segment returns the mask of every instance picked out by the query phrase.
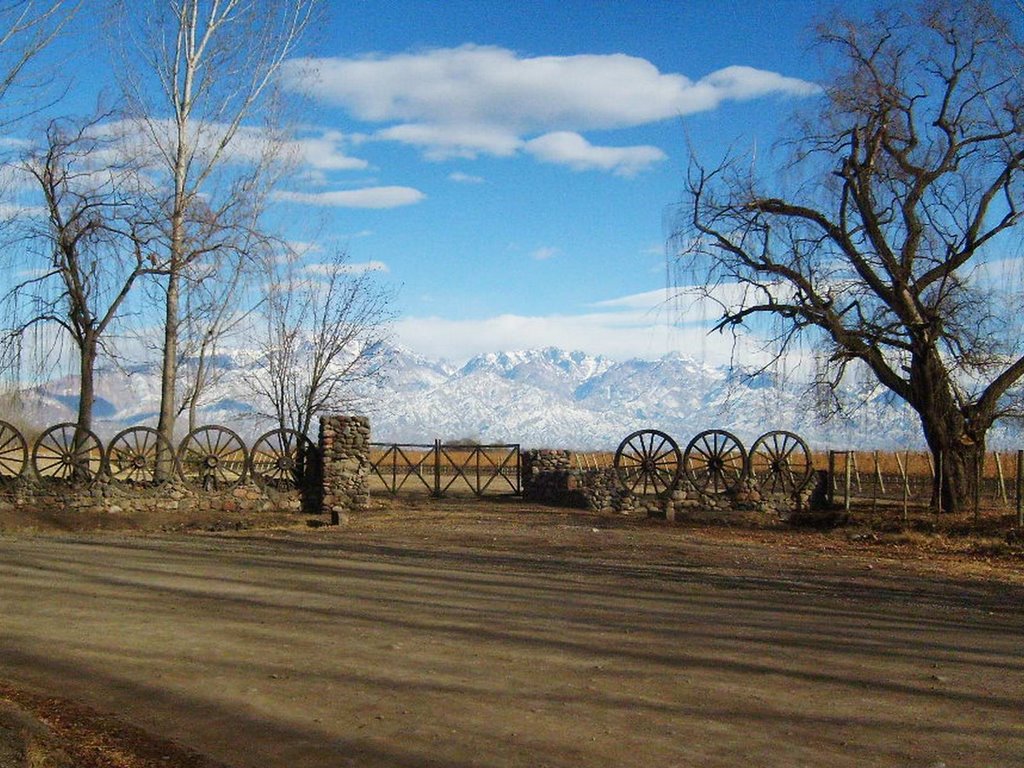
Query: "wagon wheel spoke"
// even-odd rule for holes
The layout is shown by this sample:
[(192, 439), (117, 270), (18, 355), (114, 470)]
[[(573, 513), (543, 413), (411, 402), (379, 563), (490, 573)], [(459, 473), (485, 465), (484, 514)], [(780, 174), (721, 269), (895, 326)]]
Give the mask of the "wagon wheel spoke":
[(107, 471), (112, 480), (139, 484), (163, 482), (170, 479), (171, 472), (160, 472), (162, 457), (173, 456), (173, 449), (170, 443), (155, 430), (149, 427), (132, 427), (121, 432), (113, 438), (107, 449), (106, 461)]
[(764, 434), (756, 440), (751, 449), (750, 466), (751, 473), (761, 489), (770, 492), (798, 493), (810, 479), (813, 470), (809, 450), (805, 442), (795, 433), (784, 431), (773, 431)]
[(746, 470), (746, 456), (742, 445), (736, 437), (729, 433), (721, 430), (707, 430), (694, 437), (684, 452), (683, 466), (688, 479), (697, 490), (718, 494), (732, 491), (743, 481)]
[(179, 474), (187, 483), (205, 490), (215, 490), (233, 487), (243, 480), (248, 459), (244, 443), (238, 435), (227, 428), (216, 426), (199, 427), (189, 433), (178, 448)]
[(269, 486), (297, 488), (310, 481), (310, 473), (315, 448), (309, 438), (294, 430), (286, 429), (278, 429), (267, 433), (259, 437), (254, 444), (250, 456), (250, 467), (253, 478), (258, 484)]
[(653, 494), (663, 496), (668, 493), (676, 486), (681, 468), (681, 458), (678, 447), (669, 435), (656, 430), (640, 430), (629, 435), (619, 444), (613, 463), (614, 470), (621, 486), (629, 493), (643, 495)]
[(54, 426), (47, 430), (37, 439), (32, 452), (32, 461), (35, 472), (41, 478), (49, 478), (87, 482), (95, 478), (102, 463), (103, 449), (97, 436), (91, 430), (80, 430), (74, 423), (63, 423)]
[(24, 471), (28, 456), (27, 444), (25, 439), (17, 429), (9, 423), (0, 421), (0, 477), (7, 479), (19, 477)]

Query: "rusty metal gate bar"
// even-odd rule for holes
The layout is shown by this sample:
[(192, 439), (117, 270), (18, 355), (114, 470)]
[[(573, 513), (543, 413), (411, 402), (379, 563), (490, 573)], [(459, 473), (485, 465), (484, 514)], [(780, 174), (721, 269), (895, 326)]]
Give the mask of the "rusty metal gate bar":
[[(372, 443), (371, 448), (382, 452), (376, 459), (370, 458), (371, 473), (378, 478), (392, 495), (397, 495), (408, 484), (415, 488), (421, 486), (435, 496), (443, 496), (461, 481), (476, 496), (482, 496), (496, 484), (502, 489), (507, 484), (509, 493), (521, 494), (521, 450), (519, 444), (467, 445), (442, 445), (441, 441), (435, 440), (434, 444), (396, 444)], [(491, 456), (496, 451), (504, 451), (500, 456)]]
[[(375, 461), (371, 458), (370, 466), (372, 473), (381, 480), (392, 495), (396, 495), (411, 478), (415, 478), (428, 491), (434, 492), (435, 486), (422, 475), (422, 469), (435, 454), (435, 445), (399, 444), (386, 444), (372, 443), (371, 448), (384, 449), (383, 455)], [(425, 451), (422, 457), (414, 461), (407, 451)]]

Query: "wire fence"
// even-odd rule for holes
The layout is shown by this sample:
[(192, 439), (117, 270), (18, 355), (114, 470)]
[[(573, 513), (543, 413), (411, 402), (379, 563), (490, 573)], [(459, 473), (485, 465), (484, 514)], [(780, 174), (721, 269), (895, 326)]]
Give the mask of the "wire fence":
[[(821, 462), (828, 471), (830, 500), (849, 509), (855, 504), (879, 512), (895, 509), (904, 522), (912, 513), (923, 508), (938, 513), (943, 484), (941, 455), (938, 462), (927, 452), (897, 451), (848, 451), (833, 451), (820, 455)], [(973, 498), (968, 499), (968, 511), (978, 522), (984, 514), (1006, 515), (1011, 512), (1018, 526), (1024, 526), (1024, 451), (986, 451), (979, 466)]]

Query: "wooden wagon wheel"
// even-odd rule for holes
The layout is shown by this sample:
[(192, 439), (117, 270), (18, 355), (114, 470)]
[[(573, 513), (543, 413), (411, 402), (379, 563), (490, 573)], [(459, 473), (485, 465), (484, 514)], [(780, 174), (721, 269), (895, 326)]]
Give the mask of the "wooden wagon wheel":
[(683, 465), (688, 480), (698, 491), (715, 494), (734, 491), (740, 484), (746, 475), (746, 453), (740, 441), (731, 433), (720, 430), (707, 430), (699, 434), (691, 440), (684, 452)]
[(317, 449), (307, 436), (295, 430), (287, 429), (278, 429), (264, 434), (257, 439), (250, 452), (249, 470), (254, 481), (263, 487), (288, 488), (297, 488), (304, 487), (314, 475), (318, 463)]
[[(116, 435), (107, 446), (106, 457), (106, 465), (109, 476), (115, 481), (135, 483), (157, 483), (169, 480), (175, 475), (175, 459), (173, 445), (153, 428), (140, 426), (126, 429)], [(161, 462), (165, 462), (165, 468), (161, 472)]]
[(751, 447), (748, 461), (750, 474), (761, 490), (770, 493), (780, 493), (795, 494), (804, 488), (812, 476), (813, 468), (810, 452), (806, 443), (795, 433), (778, 430), (768, 432), (760, 436)]
[(639, 495), (649, 495), (666, 496), (677, 486), (682, 462), (678, 446), (670, 436), (663, 432), (655, 430), (639, 430), (629, 435), (620, 444), (614, 456), (614, 468), (619, 482), (627, 491)]
[(220, 426), (204, 426), (191, 431), (179, 446), (177, 455), (179, 474), (186, 483), (204, 490), (217, 490), (234, 487), (244, 479), (247, 465), (247, 453), (244, 443), (235, 432)]
[(102, 466), (103, 456), (103, 448), (97, 436), (90, 430), (79, 430), (75, 423), (61, 423), (50, 428), (41, 434), (34, 444), (32, 452), (32, 462), (34, 471), (39, 478), (51, 478), (84, 482), (89, 482), (97, 476)]
[(24, 436), (13, 425), (0, 420), (0, 479), (13, 479), (21, 476), (27, 463), (28, 457), (28, 447)]

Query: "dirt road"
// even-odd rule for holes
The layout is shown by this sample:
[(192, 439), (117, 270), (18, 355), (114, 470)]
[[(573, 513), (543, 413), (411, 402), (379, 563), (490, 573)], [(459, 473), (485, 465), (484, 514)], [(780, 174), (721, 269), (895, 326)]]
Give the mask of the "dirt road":
[(1022, 766), (1024, 758), (1024, 585), (927, 574), (899, 562), (819, 553), (665, 527), (614, 525), (584, 516), (537, 514), (526, 520), (507, 509), (434, 518), (409, 515), (360, 522), (338, 529), (193, 536), (93, 534), (0, 535), (0, 679), (84, 702), (233, 766), (575, 766)]

